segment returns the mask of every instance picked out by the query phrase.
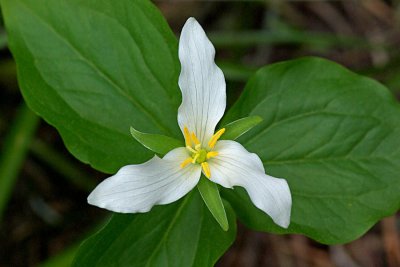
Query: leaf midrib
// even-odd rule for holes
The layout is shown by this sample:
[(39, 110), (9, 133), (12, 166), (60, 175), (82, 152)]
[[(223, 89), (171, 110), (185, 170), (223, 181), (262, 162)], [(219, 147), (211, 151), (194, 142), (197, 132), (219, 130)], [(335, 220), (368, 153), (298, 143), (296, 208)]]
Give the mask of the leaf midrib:
[(174, 225), (182, 213), (184, 206), (186, 206), (188, 201), (191, 197), (191, 195), (187, 195), (184, 199), (182, 203), (176, 212), (174, 216), (168, 226), (157, 246), (153, 251), (151, 255), (148, 257), (147, 262), (145, 266), (148, 267), (155, 256), (165, 242), (169, 235)]

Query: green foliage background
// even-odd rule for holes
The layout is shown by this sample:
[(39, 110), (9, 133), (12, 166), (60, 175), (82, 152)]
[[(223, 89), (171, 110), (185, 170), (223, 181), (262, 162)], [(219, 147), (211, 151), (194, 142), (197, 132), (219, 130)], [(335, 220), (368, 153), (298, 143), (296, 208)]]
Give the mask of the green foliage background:
[[(291, 225), (287, 230), (278, 227), (263, 213), (254, 207), (243, 189), (221, 190), (230, 228), (224, 233), (207, 208), (196, 189), (179, 202), (154, 208), (150, 213), (130, 215), (114, 215), (106, 227), (90, 238), (79, 248), (74, 266), (209, 266), (214, 264), (233, 242), (236, 234), (235, 216), (251, 229), (277, 233), (301, 233), (327, 245), (348, 242), (359, 237), (380, 219), (397, 211), (400, 205), (399, 188), (399, 138), (400, 112), (398, 104), (384, 86), (375, 81), (355, 74), (333, 62), (318, 58), (302, 58), (260, 68), (249, 80), (240, 98), (228, 112), (221, 125), (248, 116), (260, 116), (264, 121), (238, 139), (249, 151), (259, 154), (268, 174), (287, 179), (293, 194), (293, 205)], [(130, 137), (129, 129), (131, 125), (140, 131), (182, 139), (176, 120), (180, 97), (177, 81), (180, 67), (177, 54), (177, 40), (159, 11), (148, 1), (89, 1), (1, 0), (1, 4), (9, 37), (9, 46), (17, 63), (19, 83), (25, 100), (29, 107), (57, 129), (70, 152), (80, 160), (103, 172), (112, 173), (124, 165), (144, 162), (154, 154)]]

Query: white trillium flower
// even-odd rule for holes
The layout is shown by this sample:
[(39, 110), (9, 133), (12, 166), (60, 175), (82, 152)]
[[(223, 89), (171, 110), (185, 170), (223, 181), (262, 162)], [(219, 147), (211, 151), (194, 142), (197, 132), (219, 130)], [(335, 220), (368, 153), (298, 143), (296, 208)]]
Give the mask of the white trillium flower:
[(240, 186), (246, 189), (254, 205), (270, 216), (277, 225), (287, 228), (290, 222), (291, 201), (291, 194), (286, 180), (266, 175), (262, 162), (256, 154), (248, 152), (239, 142), (219, 139), (226, 129), (221, 129), (214, 134), (215, 128), (223, 115), (226, 107), (226, 86), (223, 73), (214, 62), (215, 50), (199, 23), (193, 18), (189, 18), (182, 29), (179, 45), (179, 57), (181, 64), (181, 72), (179, 78), (179, 84), (182, 94), (182, 102), (178, 111), (178, 122), (184, 136), (186, 146), (174, 149), (165, 155), (162, 159), (156, 156), (145, 163), (137, 165), (128, 165), (123, 167), (113, 176), (106, 179), (95, 188), (88, 198), (90, 204), (116, 212), (127, 213), (148, 212), (154, 205), (171, 203), (181, 198), (193, 189), (198, 183), (202, 173), (212, 181), (224, 187), (229, 188)]

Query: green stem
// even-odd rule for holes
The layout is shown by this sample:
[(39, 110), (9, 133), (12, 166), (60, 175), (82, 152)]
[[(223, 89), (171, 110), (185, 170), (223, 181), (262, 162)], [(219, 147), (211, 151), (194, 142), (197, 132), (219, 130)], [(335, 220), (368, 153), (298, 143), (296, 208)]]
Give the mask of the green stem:
[(36, 131), (40, 120), (24, 103), (19, 108), (15, 119), (5, 139), (0, 160), (0, 222), (13, 189), (16, 180), (27, 153), (29, 145)]
[(256, 72), (257, 68), (255, 67), (250, 67), (244, 66), (240, 64), (230, 63), (231, 62), (218, 61), (217, 64), (223, 71), (224, 74), (227, 80), (241, 82), (245, 82)]
[(44, 142), (36, 138), (32, 143), (30, 147), (33, 154), (38, 158), (49, 165), (51, 168), (59, 173), (73, 184), (79, 188), (85, 191), (91, 191), (95, 187), (96, 183), (94, 180), (92, 180), (75, 166), (75, 165), (69, 162), (67, 158), (60, 153)]
[(252, 31), (230, 32), (211, 32), (207, 34), (212, 42), (217, 47), (235, 47), (248, 46), (264, 44), (288, 44), (286, 43), (295, 44), (302, 44), (320, 48), (341, 47), (363, 49), (372, 49), (380, 47), (385, 47), (385, 45), (372, 44), (361, 38), (346, 36), (338, 36), (330, 34), (292, 30), (283, 32), (279, 32), (262, 30), (263, 31)]
[(0, 49), (3, 49), (7, 47), (8, 43), (7, 36), (5, 32), (6, 31), (0, 31)]

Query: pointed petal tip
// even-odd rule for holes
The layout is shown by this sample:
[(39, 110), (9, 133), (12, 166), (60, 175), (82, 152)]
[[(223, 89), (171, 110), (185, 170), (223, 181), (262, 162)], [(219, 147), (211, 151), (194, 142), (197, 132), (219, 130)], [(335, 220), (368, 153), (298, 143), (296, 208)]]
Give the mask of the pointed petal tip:
[(186, 20), (185, 25), (188, 24), (196, 24), (200, 25), (197, 20), (193, 17), (190, 17)]
[(181, 34), (189, 28), (190, 28), (194, 27), (199, 26), (201, 27), (197, 20), (193, 17), (189, 17), (186, 21), (182, 29), (182, 30)]
[(190, 38), (198, 38), (198, 36), (201, 36), (199, 43), (200, 45), (204, 45), (204, 43), (210, 43), (205, 45), (210, 49), (214, 51), (213, 53), (215, 54), (215, 50), (211, 43), (208, 39), (204, 30), (200, 23), (193, 17), (189, 17), (186, 21), (182, 28), (180, 37), (180, 46), (182, 45), (181, 43), (185, 43), (188, 44)]
[(87, 198), (87, 200), (88, 204), (104, 209), (106, 209), (112, 211), (119, 212), (117, 211), (112, 209), (102, 201), (101, 200), (97, 195), (98, 191), (96, 189), (98, 188), (96, 187), (90, 194)]
[(288, 228), (290, 224), (291, 214), (291, 203), (288, 203), (287, 207), (283, 207), (281, 210), (282, 213), (281, 214), (272, 216), (270, 215), (273, 221), (279, 226), (286, 229)]
[(90, 193), (90, 194), (87, 198), (87, 203), (91, 205), (94, 205), (92, 199), (93, 201), (92, 193)]
[(276, 223), (281, 227), (287, 229), (288, 228), (290, 224), (290, 220), (286, 220), (288, 221), (282, 221), (284, 222)]
[(194, 17), (189, 17), (186, 22), (198, 21), (194, 18)]
[(101, 184), (97, 185), (93, 191), (88, 195), (87, 199), (87, 203), (91, 205), (100, 207), (102, 203), (98, 202), (98, 200), (99, 199), (97, 195), (98, 195), (98, 189), (100, 185)]

